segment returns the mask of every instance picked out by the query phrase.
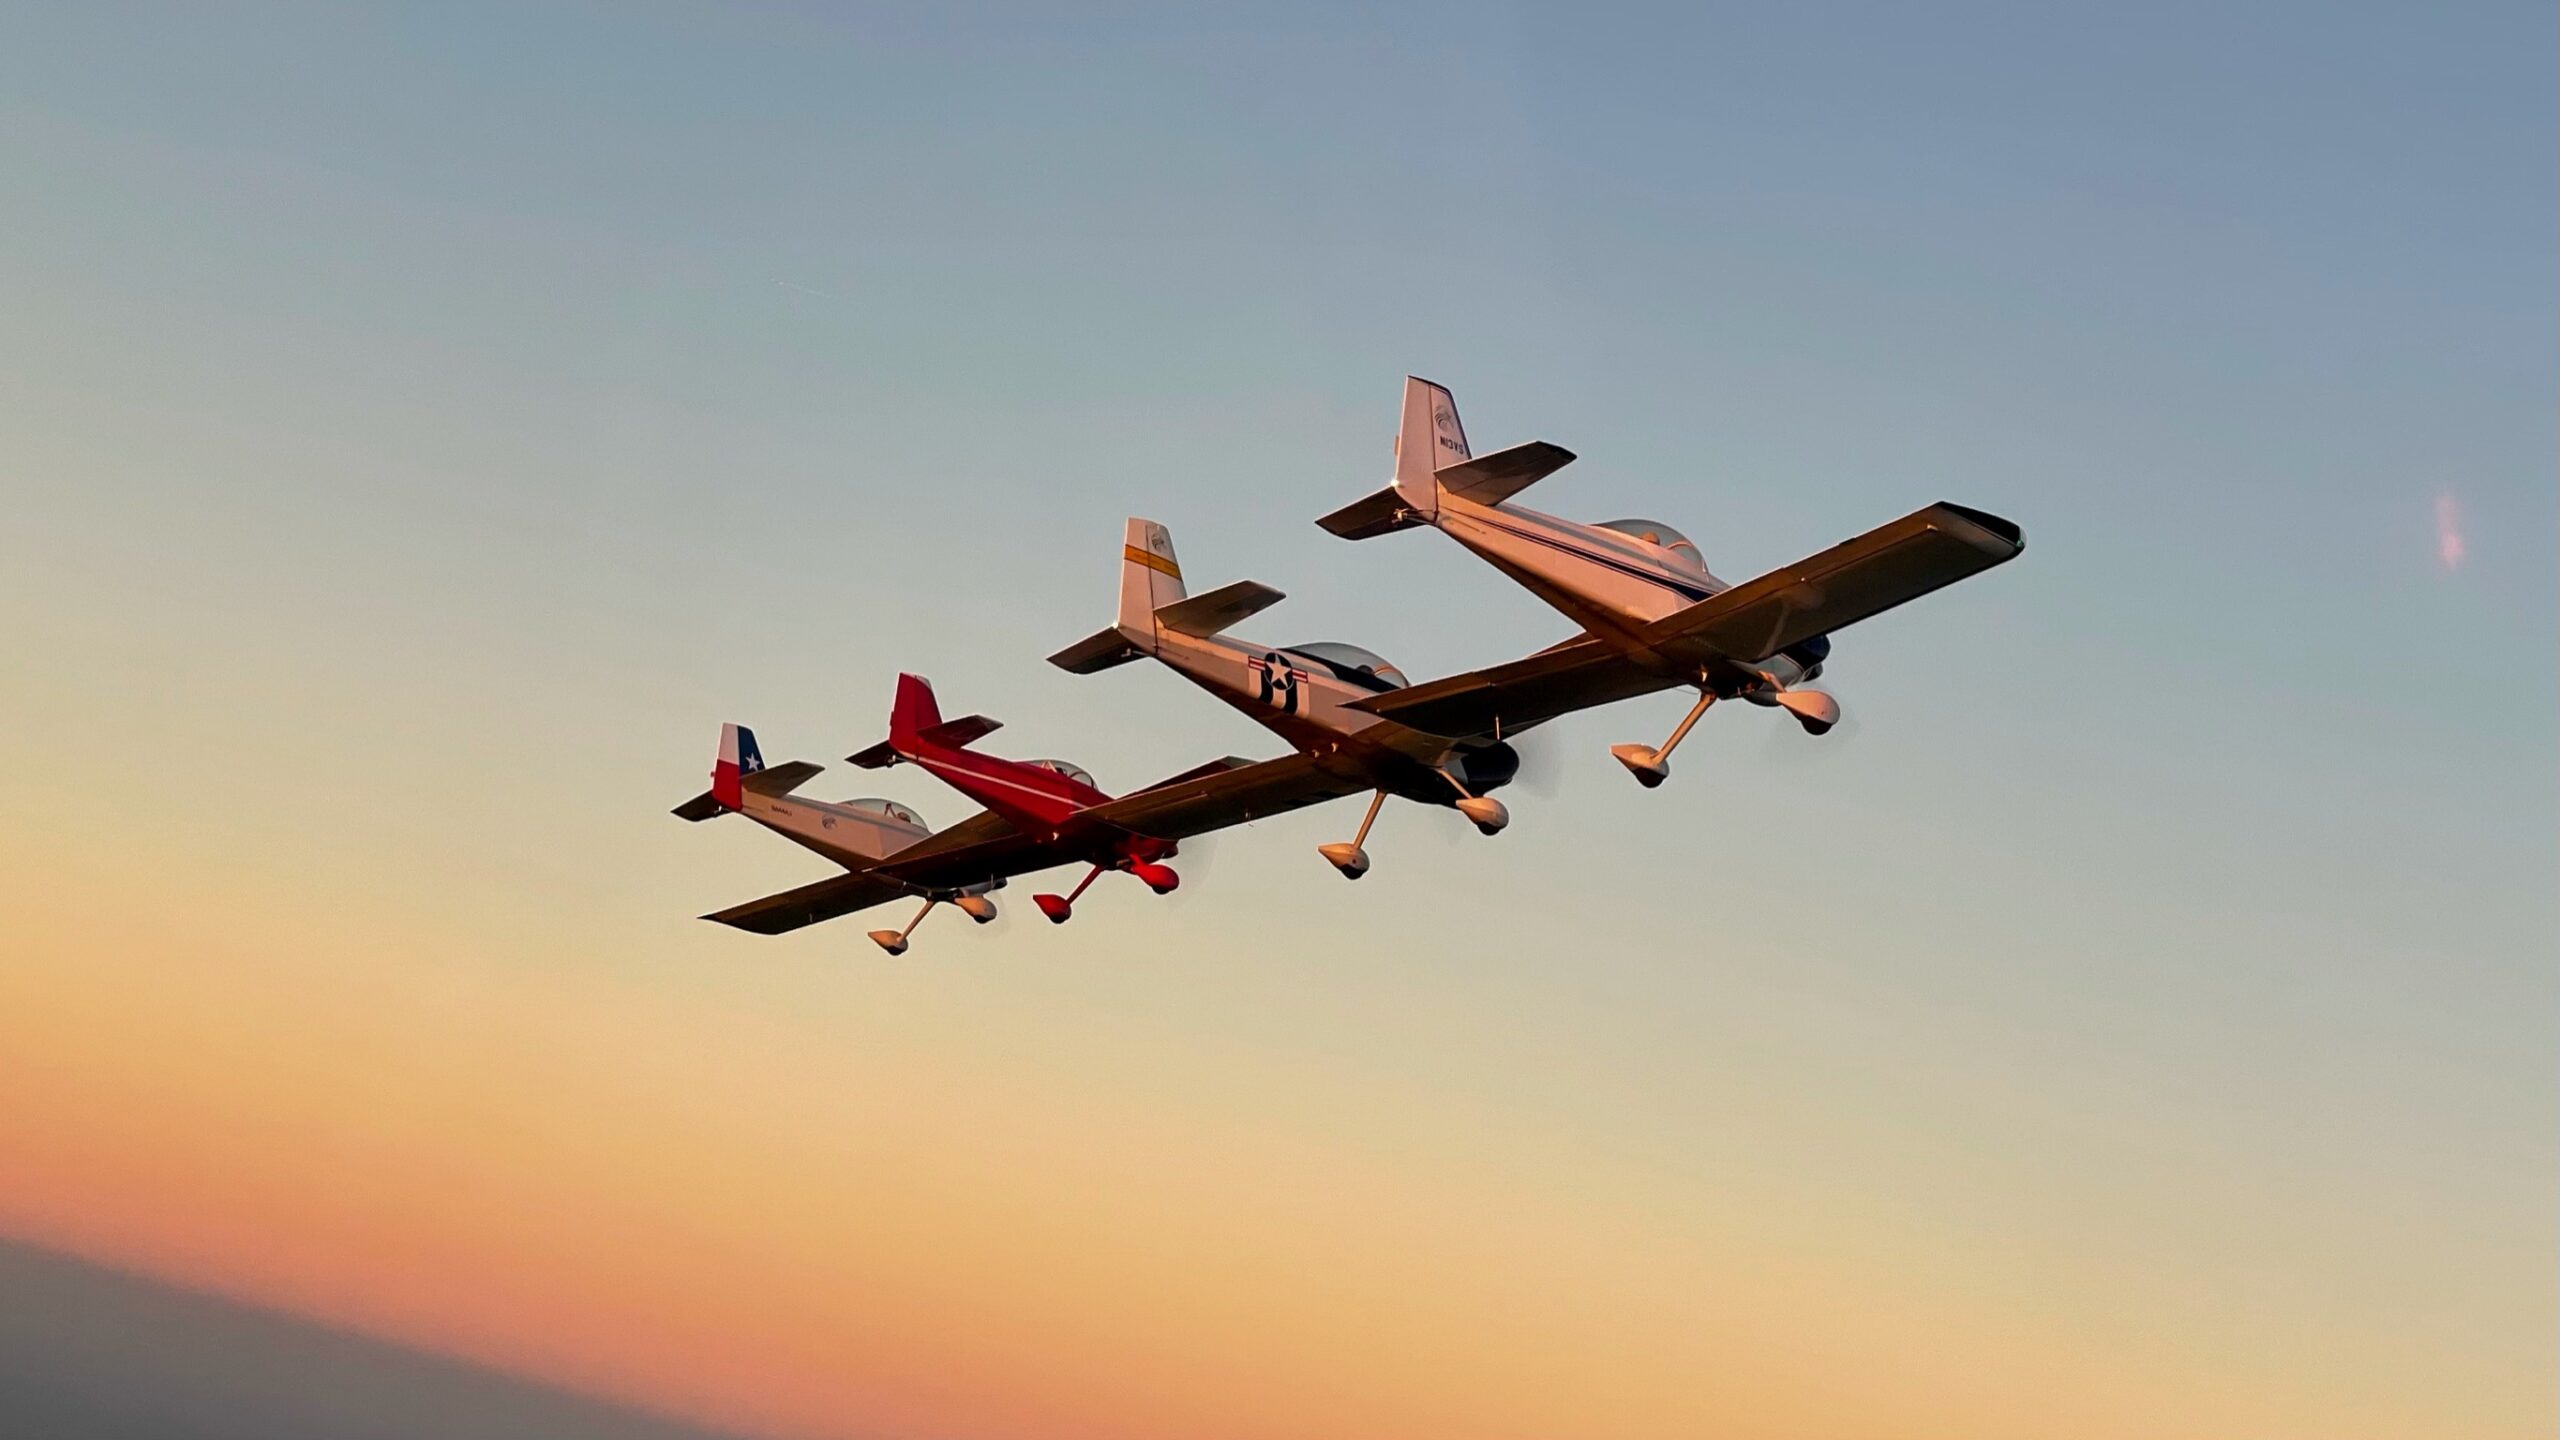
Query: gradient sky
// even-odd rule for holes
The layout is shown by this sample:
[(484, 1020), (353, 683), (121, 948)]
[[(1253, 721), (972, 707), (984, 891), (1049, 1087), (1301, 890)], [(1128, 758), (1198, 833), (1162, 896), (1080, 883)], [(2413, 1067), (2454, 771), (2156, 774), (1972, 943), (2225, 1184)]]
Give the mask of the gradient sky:
[[(0, 724), (16, 757), (0, 833), (0, 1234), (712, 1426), (791, 1437), (1047, 1440), (1197, 1436), (2513, 1437), (2554, 1427), (2555, 903), (2559, 850), (2554, 19), (2548, 4), (1174, 9), (435, 6), (33, 7), (0, 18)], [(1272, 740), (1165, 672), (1066, 677), (1040, 658), (1108, 617), (1122, 516), (1166, 521), (1196, 585), (1250, 576), (1292, 593), (1252, 634), (1361, 642), (1428, 676), (1561, 639), (1557, 617), (1437, 536), (1343, 545), (1308, 522), (1382, 482), (1404, 373), (1450, 384), (1481, 447), (1547, 437), (1583, 456), (1531, 499), (1568, 515), (1658, 514), (1739, 578), (1943, 496), (2020, 519), (2022, 561), (1842, 637), (1830, 677), (1852, 720), (1819, 743), (1759, 710), (1712, 716), (1658, 794), (1627, 784), (1605, 747), (1667, 729), (1675, 696), (1560, 722), (1498, 841), (1437, 810), (1391, 809), (1352, 888), (1311, 853), (1358, 818), (1340, 805), (1231, 833), (1171, 901), (1105, 884), (1068, 928), (939, 920), (892, 963), (847, 922), (762, 940), (691, 918), (824, 872), (773, 837), (665, 815), (700, 785), (721, 720), (757, 725), (769, 757), (829, 761), (877, 738), (897, 669), (1008, 723), (996, 751), (1070, 756), (1119, 789)], [(967, 808), (925, 777), (836, 770), (813, 794), (890, 793), (946, 824)]]

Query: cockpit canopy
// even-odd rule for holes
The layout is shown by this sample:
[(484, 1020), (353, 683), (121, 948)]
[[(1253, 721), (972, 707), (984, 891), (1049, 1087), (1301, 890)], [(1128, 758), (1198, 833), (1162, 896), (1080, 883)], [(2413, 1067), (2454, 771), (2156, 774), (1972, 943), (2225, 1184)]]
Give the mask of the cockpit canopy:
[(1317, 642), (1285, 647), (1287, 654), (1314, 662), (1340, 679), (1352, 684), (1379, 691), (1405, 688), (1410, 682), (1404, 674), (1381, 656), (1360, 647), (1336, 642)]
[(1098, 788), (1091, 774), (1076, 764), (1057, 759), (1035, 759), (1026, 763), (1051, 771), (1075, 781), (1089, 788)]
[(867, 797), (852, 799), (844, 802), (847, 808), (874, 813), (903, 824), (926, 829), (930, 828), (922, 817), (910, 807), (884, 798)]
[(1702, 555), (1697, 546), (1678, 530), (1661, 522), (1638, 518), (1603, 522), (1597, 527), (1629, 535), (1666, 550), (1679, 562), (1687, 567), (1704, 572), (1705, 568)]

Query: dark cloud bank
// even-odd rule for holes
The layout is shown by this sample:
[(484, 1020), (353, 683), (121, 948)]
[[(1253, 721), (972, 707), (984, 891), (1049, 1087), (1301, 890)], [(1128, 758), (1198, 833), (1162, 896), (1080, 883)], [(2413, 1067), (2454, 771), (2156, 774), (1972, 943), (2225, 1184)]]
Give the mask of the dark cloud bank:
[(741, 1440), (385, 1343), (359, 1338), (291, 1317), (161, 1285), (35, 1248), (0, 1241), (0, 1435), (70, 1440), (545, 1440)]

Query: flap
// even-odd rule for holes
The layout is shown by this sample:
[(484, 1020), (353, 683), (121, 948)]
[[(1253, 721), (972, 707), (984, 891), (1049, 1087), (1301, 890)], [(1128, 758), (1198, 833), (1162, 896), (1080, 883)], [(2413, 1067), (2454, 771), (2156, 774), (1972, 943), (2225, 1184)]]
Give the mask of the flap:
[(1494, 505), (1574, 461), (1574, 453), (1548, 442), (1533, 441), (1436, 470), (1435, 477), (1445, 492), (1479, 504)]
[(1160, 607), (1154, 613), (1157, 624), (1164, 629), (1190, 636), (1212, 636), (1285, 599), (1284, 593), (1255, 581), (1243, 580)]

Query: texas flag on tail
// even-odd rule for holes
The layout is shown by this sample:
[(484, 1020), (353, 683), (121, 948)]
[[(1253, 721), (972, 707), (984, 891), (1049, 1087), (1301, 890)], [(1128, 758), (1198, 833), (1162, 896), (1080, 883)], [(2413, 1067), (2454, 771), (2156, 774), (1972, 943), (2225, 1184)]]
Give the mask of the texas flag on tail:
[(764, 770), (764, 763), (752, 730), (736, 724), (724, 724), (719, 752), (712, 775), (712, 795), (723, 808), (734, 811), (743, 808), (742, 777)]

